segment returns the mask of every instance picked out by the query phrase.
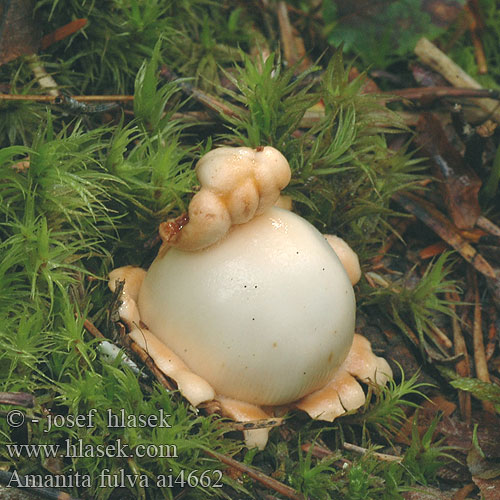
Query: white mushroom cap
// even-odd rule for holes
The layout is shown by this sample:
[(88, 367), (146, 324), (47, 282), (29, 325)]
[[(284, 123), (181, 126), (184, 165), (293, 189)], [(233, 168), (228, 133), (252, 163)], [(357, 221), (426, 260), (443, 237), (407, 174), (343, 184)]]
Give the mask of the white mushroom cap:
[(139, 307), (141, 318), (152, 332), (174, 351), (192, 371), (209, 382), (217, 394), (259, 405), (278, 405), (292, 402), (323, 386), (347, 356), (353, 339), (355, 315), (355, 301), (352, 287), (343, 266), (322, 235), (304, 219), (286, 210), (273, 208), (245, 224), (233, 226), (225, 238), (205, 250), (186, 252), (172, 248), (154, 261), (145, 278), (139, 296)]

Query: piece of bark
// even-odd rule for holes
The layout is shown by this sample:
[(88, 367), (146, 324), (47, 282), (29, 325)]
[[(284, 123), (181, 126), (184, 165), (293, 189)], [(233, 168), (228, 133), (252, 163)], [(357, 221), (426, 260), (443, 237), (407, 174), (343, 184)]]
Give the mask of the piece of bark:
[(478, 193), (482, 183), (477, 175), (465, 162), (460, 154), (450, 142), (438, 119), (432, 113), (423, 113), (420, 118), (417, 127), (418, 134), (415, 140), (420, 149), (431, 161), (435, 175), (442, 181), (439, 185), (449, 213), (456, 227), (463, 229), (471, 229), (475, 224), (481, 212), (478, 199)]

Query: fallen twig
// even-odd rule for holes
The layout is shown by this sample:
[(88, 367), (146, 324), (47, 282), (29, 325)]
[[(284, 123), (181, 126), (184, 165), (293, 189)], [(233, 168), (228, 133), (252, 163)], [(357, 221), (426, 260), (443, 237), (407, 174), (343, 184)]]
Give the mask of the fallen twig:
[[(422, 62), (441, 74), (455, 87), (481, 89), (481, 85), (469, 75), (446, 55), (426, 38), (421, 38), (417, 43), (415, 49), (416, 54)], [(477, 101), (477, 105), (491, 116), (495, 121), (500, 122), (500, 106), (498, 102), (490, 99), (481, 99)]]
[(47, 73), (41, 62), (39, 58), (36, 54), (32, 54), (25, 57), (27, 61), (36, 78), (38, 85), (52, 96), (56, 97), (60, 95), (57, 83), (50, 74)]
[(33, 408), (35, 403), (35, 399), (33, 395), (27, 393), (19, 392), (0, 392), (0, 404), (13, 405), (20, 406), (28, 408)]
[(321, 459), (333, 455), (333, 451), (328, 448), (317, 443), (311, 444), (307, 443), (301, 446), (302, 450), (307, 453), (311, 453), (311, 455)]
[(390, 462), (402, 462), (403, 457), (382, 453), (371, 451), (366, 448), (361, 447), (350, 443), (344, 442), (343, 444), (343, 448), (350, 451), (364, 455), (370, 452), (372, 455), (380, 460)]
[[(9, 488), (13, 488), (21, 490), (27, 490), (31, 494), (39, 496), (37, 497), (51, 500), (79, 500), (79, 499), (68, 494), (52, 488), (39, 487), (30, 485), (31, 483), (29, 477), (20, 475), (5, 471), (0, 470), (0, 483), (7, 484)], [(25, 487), (16, 487), (12, 482), (14, 481), (15, 484), (19, 483), (28, 485)]]
[(69, 36), (84, 27), (87, 23), (87, 19), (83, 18), (79, 18), (81, 19), (76, 19), (67, 24), (44, 36), (41, 41), (41, 49), (43, 50), (47, 48), (54, 43), (63, 39)]
[(474, 52), (479, 75), (486, 74), (488, 70), (486, 58), (480, 34), (484, 28), (484, 24), (481, 17), (479, 6), (477, 0), (470, 0), (464, 7), (465, 11), (468, 13), (469, 29), (474, 48)]
[[(456, 305), (460, 300), (457, 292), (447, 293), (446, 295), (453, 312), (452, 319), (452, 324), (454, 344), (454, 350), (455, 354), (462, 354), (464, 358), (457, 362), (455, 366), (456, 373), (461, 377), (471, 377), (470, 362), (467, 347), (463, 336), (458, 317), (456, 315)], [(458, 395), (460, 411), (463, 417), (469, 425), (471, 421), (471, 396), (469, 392), (463, 391), (459, 391)]]
[(281, 1), (277, 3), (277, 14), (285, 59), (290, 67), (299, 64), (298, 69), (301, 71), (305, 71), (311, 66), (309, 61), (306, 58), (306, 52), (304, 44), (301, 38), (297, 35), (296, 31), (291, 24), (288, 13), (288, 6), (287, 2)]
[[(44, 102), (57, 103), (60, 98), (60, 94), (56, 95), (8, 94), (0, 94), (0, 101), (4, 100), (15, 101), (29, 101)], [(72, 99), (83, 102), (97, 102), (120, 101), (134, 101), (134, 95), (77, 95), (75, 96), (67, 96)]]
[(260, 483), (264, 486), (277, 492), (287, 498), (294, 500), (306, 500), (304, 496), (292, 488), (269, 476), (254, 468), (240, 462), (230, 457), (211, 450), (206, 449), (205, 453), (221, 462), (247, 475)]

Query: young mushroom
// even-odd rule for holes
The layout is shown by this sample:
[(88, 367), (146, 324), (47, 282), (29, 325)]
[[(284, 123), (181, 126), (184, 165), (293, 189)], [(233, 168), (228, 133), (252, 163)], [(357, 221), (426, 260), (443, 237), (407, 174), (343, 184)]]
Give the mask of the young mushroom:
[[(242, 421), (270, 418), (276, 408), (294, 406), (308, 412), (311, 417), (330, 421), (349, 410), (360, 408), (366, 396), (356, 379), (385, 383), (392, 374), (386, 361), (373, 355), (368, 340), (354, 334), (355, 300), (352, 286), (361, 275), (357, 257), (345, 242), (335, 237), (326, 238), (304, 219), (288, 210), (273, 206), (290, 179), (290, 169), (284, 156), (272, 147), (256, 149), (223, 147), (210, 152), (198, 162), (197, 173), (202, 188), (192, 200), (186, 217), (163, 223), (159, 231), (164, 244), (148, 271), (130, 267), (120, 268), (110, 273), (110, 288), (115, 289), (117, 279), (125, 280), (120, 315), (129, 327), (132, 338), (146, 349), (165, 374), (175, 380), (181, 393), (195, 406), (216, 398), (226, 416)], [(247, 445), (263, 448), (267, 442), (268, 428), (244, 431)]]

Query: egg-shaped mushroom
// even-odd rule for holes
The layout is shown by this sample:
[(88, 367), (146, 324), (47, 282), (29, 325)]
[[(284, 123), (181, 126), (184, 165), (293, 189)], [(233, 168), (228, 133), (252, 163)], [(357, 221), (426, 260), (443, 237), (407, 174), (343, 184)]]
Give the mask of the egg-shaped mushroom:
[(141, 319), (154, 334), (180, 357), (192, 371), (209, 382), (218, 394), (260, 405), (282, 405), (299, 399), (324, 385), (347, 356), (354, 335), (355, 303), (352, 285), (339, 259), (321, 233), (304, 219), (288, 210), (273, 208), (245, 224), (234, 226), (222, 240), (206, 249), (188, 252), (173, 248), (155, 260), (146, 275), (140, 290), (138, 303)]
[[(155, 260), (148, 271), (128, 266), (111, 271), (109, 286), (115, 291), (118, 281), (124, 281), (119, 314), (129, 328), (130, 338), (147, 351), (160, 370), (175, 381), (182, 395), (194, 406), (215, 398), (225, 416), (245, 422), (266, 419), (283, 406), (297, 407), (315, 418), (331, 421), (347, 411), (360, 408), (366, 396), (357, 380), (384, 384), (392, 374), (387, 361), (374, 355), (367, 340), (354, 332), (355, 306), (353, 286), (362, 275), (357, 256), (342, 239), (330, 236), (325, 237), (304, 219), (288, 210), (274, 206), (290, 178), (290, 168), (284, 156), (274, 148), (268, 146), (255, 149), (222, 147), (206, 154), (195, 167), (202, 187), (190, 202), (188, 213), (162, 223), (158, 231), (163, 243)], [(267, 441), (268, 427), (244, 430), (246, 445), (263, 448)]]

